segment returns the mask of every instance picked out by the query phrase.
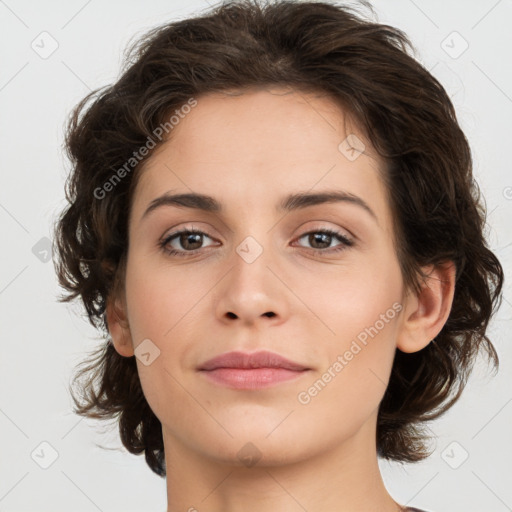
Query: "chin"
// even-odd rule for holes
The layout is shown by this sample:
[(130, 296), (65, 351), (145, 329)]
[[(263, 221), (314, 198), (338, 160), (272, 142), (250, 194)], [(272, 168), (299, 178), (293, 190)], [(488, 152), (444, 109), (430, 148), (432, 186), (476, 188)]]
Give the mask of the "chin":
[[(298, 463), (326, 449), (321, 443), (321, 439), (307, 436), (301, 436), (299, 432), (305, 429), (296, 424), (296, 429), (285, 428), (277, 422), (272, 422), (271, 428), (254, 425), (249, 425), (245, 422), (237, 425), (233, 423), (226, 427), (231, 436), (220, 427), (207, 432), (203, 430), (187, 435), (187, 445), (202, 456), (223, 465), (249, 468), (260, 467), (272, 467)], [(281, 415), (280, 422), (287, 415)]]

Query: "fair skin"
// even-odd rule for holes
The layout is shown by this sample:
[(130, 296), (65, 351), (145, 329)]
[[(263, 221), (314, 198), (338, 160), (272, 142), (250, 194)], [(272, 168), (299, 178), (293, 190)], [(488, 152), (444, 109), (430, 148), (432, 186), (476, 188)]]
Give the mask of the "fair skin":
[[(440, 332), (449, 315), (454, 293), (454, 267), (449, 265), (426, 269), (431, 275), (420, 294), (407, 293), (392, 240), (392, 218), (384, 184), (379, 175), (380, 162), (368, 141), (354, 128), (345, 133), (343, 111), (326, 97), (277, 88), (245, 92), (241, 95), (211, 94), (198, 98), (198, 104), (174, 128), (169, 139), (151, 154), (135, 191), (129, 219), (129, 243), (124, 292), (106, 308), (108, 323), (116, 351), (128, 358), (142, 341), (148, 338), (161, 352), (147, 367), (137, 357), (137, 366), (145, 398), (162, 424), (167, 474), (168, 511), (229, 512), (299, 512), (397, 512), (401, 508), (386, 490), (378, 467), (375, 438), (378, 407), (386, 389), (396, 348), (408, 353), (421, 350)], [(196, 368), (207, 359), (232, 350), (252, 352), (266, 348), (311, 368), (296, 379), (258, 390), (235, 390), (208, 381)], [(300, 403), (297, 395), (311, 388), (368, 326), (373, 326), (387, 314), (383, 327), (362, 348), (308, 403)], [(275, 209), (284, 196), (298, 192), (311, 192), (343, 190), (364, 200), (376, 217), (355, 202), (343, 201), (317, 204), (286, 212)], [(221, 203), (223, 211), (211, 212), (169, 205), (159, 207), (142, 217), (152, 200), (165, 193), (205, 193)], [(175, 237), (166, 247), (185, 253), (185, 257), (167, 255), (158, 245), (158, 240), (192, 227), (204, 233), (202, 238)], [(366, 150), (352, 161), (337, 146), (352, 132), (365, 142)], [(250, 235), (263, 252), (249, 264), (236, 249)], [(346, 246), (337, 238), (306, 235), (333, 229), (354, 242)], [(240, 449), (254, 453), (257, 463), (250, 466), (239, 458)], [(403, 307), (391, 316), (394, 303)]]

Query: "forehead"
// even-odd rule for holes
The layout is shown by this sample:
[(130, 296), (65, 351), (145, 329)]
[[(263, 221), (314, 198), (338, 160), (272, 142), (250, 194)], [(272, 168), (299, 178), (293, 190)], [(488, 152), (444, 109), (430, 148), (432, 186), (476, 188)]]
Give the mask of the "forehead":
[[(140, 210), (157, 195), (167, 191), (196, 192), (218, 197), (237, 208), (262, 207), (263, 202), (270, 201), (273, 207), (278, 197), (295, 190), (342, 189), (365, 198), (381, 216), (386, 214), (386, 192), (380, 176), (381, 164), (373, 148), (340, 106), (325, 94), (306, 93), (283, 88), (275, 88), (231, 93), (212, 93), (197, 98), (197, 105), (189, 110), (172, 129), (168, 140), (161, 145), (145, 163), (135, 195), (134, 208)], [(352, 144), (364, 144), (364, 153), (348, 153), (347, 135)]]
[[(175, 122), (166, 145), (173, 152), (196, 160), (217, 158), (232, 161), (238, 158), (245, 162), (250, 161), (254, 163), (263, 162), (267, 168), (270, 161), (301, 160), (305, 155), (308, 160), (319, 156), (325, 150), (337, 155), (339, 143), (349, 134), (357, 135), (360, 140), (364, 138), (345, 111), (325, 93), (304, 92), (287, 88), (259, 88), (245, 91), (219, 92), (204, 95), (197, 99), (197, 104), (178, 119), (174, 115)], [(367, 144), (365, 154), (374, 158), (373, 148)]]

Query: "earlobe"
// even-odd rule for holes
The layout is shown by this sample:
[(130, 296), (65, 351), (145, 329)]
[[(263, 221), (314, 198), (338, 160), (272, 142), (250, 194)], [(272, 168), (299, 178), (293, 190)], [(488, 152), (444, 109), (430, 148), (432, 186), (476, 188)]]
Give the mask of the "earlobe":
[(119, 354), (125, 357), (130, 357), (134, 355), (133, 342), (132, 344), (131, 334), (127, 318), (125, 305), (120, 303), (119, 299), (113, 299), (107, 301), (106, 311), (107, 323), (114, 347)]
[(403, 352), (410, 353), (418, 351), (426, 347), (440, 332), (448, 319), (452, 306), (454, 297), (456, 268), (454, 262), (450, 261), (436, 266), (432, 265), (423, 269), (428, 276), (419, 294), (415, 294), (411, 290), (411, 295), (407, 299), (406, 307), (404, 309), (402, 326), (397, 339), (397, 348)]

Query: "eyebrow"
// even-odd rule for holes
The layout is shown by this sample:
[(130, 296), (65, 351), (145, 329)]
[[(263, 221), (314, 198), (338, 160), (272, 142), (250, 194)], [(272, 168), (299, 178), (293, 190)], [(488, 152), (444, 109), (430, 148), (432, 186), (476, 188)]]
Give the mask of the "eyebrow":
[[(365, 201), (360, 197), (346, 191), (338, 190), (329, 190), (315, 193), (307, 192), (300, 192), (291, 194), (283, 198), (276, 207), (277, 212), (289, 212), (317, 205), (328, 203), (343, 202), (359, 206), (372, 216), (378, 224), (378, 219), (375, 213)], [(182, 207), (209, 212), (220, 213), (224, 211), (223, 204), (213, 197), (208, 195), (197, 193), (183, 193), (173, 194), (167, 192), (162, 195), (152, 200), (140, 219), (141, 221), (145, 218), (153, 211), (164, 206), (171, 206)]]

